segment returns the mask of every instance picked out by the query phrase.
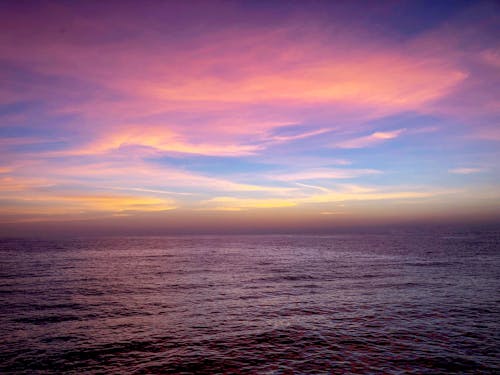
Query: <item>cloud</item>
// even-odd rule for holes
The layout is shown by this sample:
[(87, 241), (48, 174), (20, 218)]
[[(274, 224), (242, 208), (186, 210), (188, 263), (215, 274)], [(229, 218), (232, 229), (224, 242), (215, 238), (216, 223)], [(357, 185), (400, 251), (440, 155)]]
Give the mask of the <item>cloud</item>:
[(480, 53), (480, 56), (484, 62), (491, 65), (496, 68), (500, 68), (500, 48), (496, 48), (496, 49), (491, 48), (485, 50)]
[(171, 210), (176, 208), (175, 204), (171, 200), (140, 196), (114, 195), (63, 195), (43, 193), (39, 192), (36, 196), (24, 195), (11, 196), (7, 202), (4, 201), (2, 205), (2, 215), (12, 215), (16, 217), (27, 215), (40, 215), (44, 217), (55, 215), (73, 215), (77, 214), (80, 219), (86, 219), (85, 215), (99, 213), (110, 213), (153, 212)]
[[(137, 147), (137, 146), (151, 149), (159, 152), (203, 155), (212, 156), (233, 156), (250, 155), (262, 148), (258, 145), (250, 145), (214, 143), (191, 143), (183, 139), (185, 137), (172, 131), (169, 126), (145, 126), (141, 125), (133, 126), (129, 125), (110, 133), (99, 134), (93, 141), (81, 147), (70, 148), (66, 150), (52, 153), (52, 155), (91, 155), (102, 154), (126, 148)], [(141, 151), (136, 148), (136, 152)]]
[(8, 175), (0, 177), (0, 194), (6, 193), (32, 190), (34, 189), (50, 187), (54, 185), (54, 181), (49, 177), (33, 177), (15, 176)]
[(133, 191), (148, 193), (171, 195), (173, 195), (190, 196), (194, 194), (194, 193), (181, 192), (165, 190), (151, 189), (143, 188), (131, 187), (127, 188), (113, 187), (108, 187), (104, 189), (111, 190)]
[(298, 181), (307, 180), (330, 179), (348, 179), (357, 177), (382, 173), (381, 171), (373, 169), (315, 169), (293, 173), (281, 174), (276, 174), (270, 177), (271, 178), (276, 180), (285, 181)]
[(463, 175), (479, 173), (483, 172), (486, 170), (483, 168), (472, 168), (463, 167), (459, 168), (449, 169), (448, 172), (454, 174), (459, 174)]
[[(60, 187), (64, 189), (73, 186), (85, 187), (90, 190), (124, 190), (141, 192), (140, 188), (152, 194), (168, 194), (183, 196), (193, 196), (200, 193), (205, 194), (210, 194), (214, 192), (247, 192), (280, 195), (287, 194), (297, 189), (293, 187), (279, 186), (264, 184), (262, 180), (257, 183), (240, 182), (236, 180), (205, 175), (166, 165), (145, 161), (140, 158), (135, 158), (126, 153), (124, 153), (100, 162), (101, 157), (97, 156), (86, 159), (81, 156), (70, 158), (64, 158), (34, 161), (26, 164), (23, 168), (18, 170), (18, 175), (0, 177), (0, 193), (10, 190), (30, 190), (46, 187)], [(26, 177), (30, 175), (37, 176), (40, 171), (44, 171), (44, 178)]]
[(345, 213), (341, 211), (323, 211), (319, 213), (321, 214), (319, 215), (341, 215)]
[(214, 210), (233, 211), (237, 211), (249, 209), (264, 209), (275, 208), (292, 207), (296, 205), (295, 201), (284, 199), (267, 199), (269, 198), (254, 199), (223, 196), (213, 198), (201, 203), (206, 205), (206, 209)]
[[(303, 208), (312, 205), (345, 202), (391, 201), (419, 200), (432, 198), (438, 196), (457, 193), (456, 190), (435, 189), (405, 190), (401, 190), (394, 187), (390, 189), (384, 188), (378, 188), (354, 185), (339, 185), (334, 189), (329, 189), (321, 187), (320, 189), (314, 189), (313, 192), (303, 190), (287, 197), (271, 199), (267, 198), (250, 198), (242, 196), (237, 197), (231, 196), (220, 196), (207, 200), (203, 202), (207, 209), (234, 211), (267, 208), (279, 208), (299, 206)], [(314, 186), (303, 185), (309, 188)]]
[(332, 130), (327, 128), (325, 129), (319, 129), (301, 133), (292, 135), (268, 135), (265, 137), (265, 141), (268, 142), (277, 142), (282, 143), (302, 139), (319, 135), (330, 132)]
[(473, 131), (468, 134), (467, 137), (473, 139), (478, 139), (490, 141), (500, 141), (500, 126), (495, 123), (480, 126), (478, 129), (472, 129)]
[(350, 201), (367, 201), (390, 200), (396, 200), (417, 199), (430, 198), (438, 195), (450, 193), (446, 191), (414, 191), (410, 190), (396, 191), (398, 190), (388, 191), (379, 190), (377, 191), (367, 193), (342, 191), (339, 192), (335, 191), (330, 191), (329, 193), (314, 195), (303, 199), (302, 203), (324, 203)]
[(352, 149), (357, 148), (362, 148), (374, 146), (384, 142), (385, 141), (396, 138), (407, 129), (399, 129), (391, 131), (383, 132), (375, 132), (369, 135), (339, 142), (335, 144), (335, 147), (342, 148)]

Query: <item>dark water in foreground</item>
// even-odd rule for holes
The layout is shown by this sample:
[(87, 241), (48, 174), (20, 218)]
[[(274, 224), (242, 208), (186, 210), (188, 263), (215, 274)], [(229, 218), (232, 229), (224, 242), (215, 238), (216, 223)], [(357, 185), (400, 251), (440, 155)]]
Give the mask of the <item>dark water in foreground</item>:
[(193, 373), (290, 374), (354, 373), (423, 374), (458, 373), (491, 374), (500, 372), (500, 294), (500, 234), (441, 234), (411, 235), (269, 236), (156, 237), (58, 240), (0, 240), (0, 373)]

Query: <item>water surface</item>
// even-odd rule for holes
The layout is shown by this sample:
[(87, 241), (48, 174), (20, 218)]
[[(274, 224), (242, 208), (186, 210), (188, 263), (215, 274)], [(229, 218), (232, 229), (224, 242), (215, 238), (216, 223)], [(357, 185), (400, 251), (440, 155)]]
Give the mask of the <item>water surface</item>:
[(307, 374), (338, 373), (492, 374), (500, 372), (499, 339), (500, 305), (499, 299), (500, 234), (490, 233), (450, 233), (314, 236), (212, 236), (92, 238), (51, 240), (17, 239), (0, 239), (0, 373), (173, 373)]

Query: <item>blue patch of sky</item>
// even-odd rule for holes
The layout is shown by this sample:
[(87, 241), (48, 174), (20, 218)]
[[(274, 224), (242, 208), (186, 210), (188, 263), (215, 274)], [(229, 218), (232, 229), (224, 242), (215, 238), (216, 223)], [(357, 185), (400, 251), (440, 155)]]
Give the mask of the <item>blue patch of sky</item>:
[[(383, 149), (375, 147), (370, 149), (357, 150), (357, 154), (351, 157), (356, 160), (356, 165), (361, 165), (381, 170), (382, 174), (371, 176), (371, 180), (378, 184), (387, 185), (431, 185), (454, 186), (465, 179), (457, 179), (455, 175), (449, 173), (449, 170), (454, 168), (471, 166), (470, 161), (474, 159), (466, 152), (459, 155), (447, 152), (446, 150), (430, 149), (424, 153), (420, 150), (415, 152), (396, 145), (397, 141), (395, 141), (393, 146), (389, 147), (385, 146)], [(485, 177), (472, 175), (465, 180), (469, 183)]]
[[(448, 172), (449, 169), (469, 165), (477, 160), (487, 160), (495, 156), (494, 143), (481, 148), (481, 144), (487, 143), (464, 138), (460, 126), (433, 117), (410, 114), (405, 114), (370, 122), (374, 130), (354, 136), (367, 136), (376, 131), (389, 131), (403, 128), (408, 129), (397, 138), (385, 140), (368, 147), (352, 149), (330, 148), (323, 148), (316, 150), (316, 155), (323, 158), (346, 159), (353, 161), (350, 167), (355, 168), (380, 170), (385, 173), (366, 176), (359, 178), (366, 182), (371, 182), (383, 185), (427, 185), (432, 184), (455, 185), (460, 181)], [(438, 126), (436, 131), (419, 133), (414, 131), (429, 126)], [(478, 176), (470, 176), (467, 181), (473, 181), (484, 177)], [(450, 134), (450, 129), (453, 125), (457, 127), (456, 134)]]

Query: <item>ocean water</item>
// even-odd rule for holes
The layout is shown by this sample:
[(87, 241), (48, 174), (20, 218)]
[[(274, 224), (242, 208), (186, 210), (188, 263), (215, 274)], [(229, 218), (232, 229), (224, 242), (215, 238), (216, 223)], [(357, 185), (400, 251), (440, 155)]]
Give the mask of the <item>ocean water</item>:
[(138, 373), (181, 374), (379, 374), (496, 374), (500, 373), (500, 232), (478, 233), (366, 234), (327, 236), (208, 236), (87, 238), (54, 240), (0, 239), (0, 373), (38, 373), (119, 374)]

